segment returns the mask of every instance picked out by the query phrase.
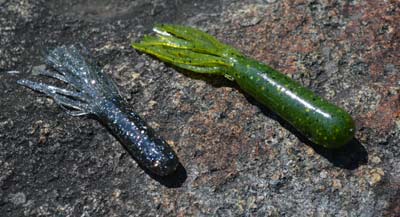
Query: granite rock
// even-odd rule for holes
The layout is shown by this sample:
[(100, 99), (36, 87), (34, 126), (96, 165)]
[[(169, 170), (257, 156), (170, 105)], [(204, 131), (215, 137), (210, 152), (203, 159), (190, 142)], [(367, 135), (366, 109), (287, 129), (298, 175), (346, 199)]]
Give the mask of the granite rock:
[[(400, 3), (396, 1), (353, 0), (349, 1), (311, 0), (275, 1), (267, 0), (177, 1), (123, 0), (109, 1), (57, 0), (53, 1), (35, 0), (0, 1), (0, 216), (265, 216), (400, 216), (400, 202), (400, 42)], [(154, 23), (174, 23), (195, 26), (238, 48), (247, 55), (269, 64), (350, 112), (357, 123), (356, 139), (346, 149), (331, 151), (316, 147), (305, 140), (266, 108), (244, 93), (233, 83), (221, 77), (201, 76), (179, 71), (151, 57), (137, 52), (130, 47), (131, 42), (140, 40), (143, 35), (149, 33)], [(143, 171), (115, 139), (95, 119), (70, 117), (50, 99), (17, 85), (16, 80), (22, 78), (49, 80), (35, 76), (35, 70), (43, 66), (43, 53), (55, 46), (82, 42), (91, 51), (101, 67), (114, 78), (128, 102), (177, 152), (183, 167), (171, 177), (161, 178), (152, 176)]]

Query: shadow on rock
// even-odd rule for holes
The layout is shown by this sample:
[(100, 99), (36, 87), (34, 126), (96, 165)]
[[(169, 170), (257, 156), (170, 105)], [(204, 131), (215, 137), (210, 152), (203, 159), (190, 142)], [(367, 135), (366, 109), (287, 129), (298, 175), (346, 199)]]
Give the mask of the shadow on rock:
[(181, 187), (184, 182), (185, 182), (187, 178), (187, 174), (186, 170), (181, 163), (179, 163), (176, 169), (173, 173), (166, 176), (160, 176), (151, 172), (151, 171), (144, 167), (142, 167), (139, 163), (139, 165), (144, 171), (147, 174), (152, 178), (157, 181), (161, 184), (169, 188), (176, 188)]
[(327, 149), (313, 143), (305, 143), (310, 145), (317, 153), (321, 155), (327, 159), (335, 166), (346, 169), (352, 170), (356, 169), (360, 166), (368, 163), (368, 154), (366, 150), (357, 139), (353, 138), (349, 143), (338, 149)]
[(354, 138), (348, 143), (342, 147), (335, 149), (328, 149), (314, 143), (308, 139), (296, 129), (289, 123), (274, 112), (258, 102), (248, 94), (244, 93), (249, 102), (259, 107), (263, 113), (265, 115), (273, 119), (278, 122), (297, 137), (298, 137), (300, 141), (306, 144), (314, 149), (316, 153), (317, 153), (324, 157), (334, 165), (334, 166), (346, 169), (353, 170), (357, 168), (361, 165), (367, 164), (368, 160), (368, 154), (366, 150), (362, 144), (358, 140)]
[(214, 87), (218, 88), (221, 87), (229, 87), (233, 88), (240, 89), (238, 85), (235, 82), (231, 81), (223, 76), (219, 75), (212, 75), (208, 74), (196, 73), (182, 69), (168, 63), (167, 64), (168, 66), (173, 68), (180, 73), (187, 77), (191, 79), (202, 80), (206, 82)]

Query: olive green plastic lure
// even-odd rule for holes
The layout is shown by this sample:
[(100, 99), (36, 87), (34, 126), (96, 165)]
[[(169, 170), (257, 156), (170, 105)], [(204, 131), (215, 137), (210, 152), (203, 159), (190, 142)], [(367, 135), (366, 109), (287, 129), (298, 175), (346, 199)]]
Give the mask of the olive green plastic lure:
[(145, 36), (141, 42), (131, 45), (136, 49), (155, 56), (164, 61), (184, 69), (199, 73), (222, 75), (231, 80), (235, 80), (242, 89), (287, 121), (311, 141), (327, 148), (335, 148), (343, 146), (354, 137), (355, 126), (351, 117), (347, 112), (313, 93), (313, 92), (281, 73), (262, 63), (245, 56), (235, 49), (220, 42), (212, 36), (194, 28), (175, 25), (158, 25), (153, 29), (157, 36)]

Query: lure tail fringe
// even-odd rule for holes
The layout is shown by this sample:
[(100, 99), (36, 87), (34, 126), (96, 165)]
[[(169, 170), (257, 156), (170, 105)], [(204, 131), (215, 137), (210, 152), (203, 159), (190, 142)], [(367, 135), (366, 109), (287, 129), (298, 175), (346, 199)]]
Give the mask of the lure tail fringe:
[(140, 43), (133, 43), (132, 47), (140, 51), (153, 55), (162, 60), (184, 69), (199, 73), (226, 75), (226, 71), (233, 66), (229, 58), (232, 56), (241, 56), (241, 53), (235, 49), (220, 42), (217, 39), (210, 35), (194, 28), (175, 25), (156, 25), (153, 29), (157, 36), (145, 36)]
[[(52, 70), (43, 70), (38, 74), (59, 80), (71, 86), (73, 90), (69, 90), (38, 82), (34, 82), (26, 79), (18, 80), (17, 83), (44, 94), (54, 99), (57, 104), (66, 110), (67, 113), (74, 116), (91, 115), (103, 123), (131, 154), (140, 165), (157, 175), (163, 176), (168, 175), (174, 172), (179, 163), (178, 159), (175, 153), (167, 143), (162, 139), (156, 136), (153, 130), (136, 114), (127, 105), (119, 93), (118, 89), (110, 77), (100, 69), (92, 59), (87, 51), (81, 53), (79, 49), (72, 45), (58, 47), (51, 51), (46, 58), (46, 63)], [(84, 47), (81, 50), (85, 51)]]
[(74, 46), (63, 46), (56, 48), (48, 54), (45, 60), (47, 65), (55, 70), (48, 70), (46, 69), (38, 72), (38, 74), (59, 80), (72, 86), (74, 90), (69, 90), (46, 84), (23, 79), (17, 81), (18, 84), (28, 87), (36, 91), (41, 92), (54, 99), (57, 104), (66, 110), (67, 113), (73, 116), (92, 115), (97, 115), (100, 110), (99, 105), (100, 98), (104, 98), (110, 100), (122, 101), (120, 95), (116, 86), (111, 79), (94, 64), (92, 62), (87, 51), (82, 53)]

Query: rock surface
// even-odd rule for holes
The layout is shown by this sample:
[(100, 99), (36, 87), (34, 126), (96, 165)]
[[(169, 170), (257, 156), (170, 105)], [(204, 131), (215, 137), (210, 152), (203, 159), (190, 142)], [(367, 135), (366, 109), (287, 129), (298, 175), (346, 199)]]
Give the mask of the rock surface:
[[(400, 22), (400, 1), (353, 0), (349, 1), (307, 0), (280, 1), (268, 0), (177, 1), (155, 0), (104, 0), (94, 1), (72, 0), (1, 0), (0, 8), (0, 216), (290, 216), (400, 216)], [(265, 108), (246, 95), (233, 83), (222, 78), (181, 73), (151, 57), (138, 53), (130, 47), (130, 42), (140, 40), (142, 36), (150, 31), (154, 23), (175, 23), (195, 26), (238, 48), (248, 55), (267, 63), (350, 112), (357, 122), (358, 129), (355, 140), (345, 149), (334, 151), (324, 150), (309, 144)], [(113, 137), (97, 122), (91, 119), (70, 117), (50, 99), (17, 85), (15, 80), (26, 77), (46, 81), (50, 79), (34, 77), (35, 70), (43, 66), (42, 54), (59, 44), (82, 43), (90, 49), (99, 63), (115, 80), (132, 107), (174, 147), (184, 167), (171, 177), (163, 178), (153, 177), (144, 172)]]

